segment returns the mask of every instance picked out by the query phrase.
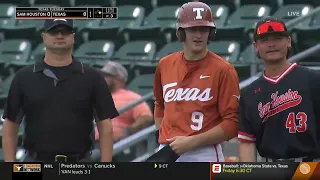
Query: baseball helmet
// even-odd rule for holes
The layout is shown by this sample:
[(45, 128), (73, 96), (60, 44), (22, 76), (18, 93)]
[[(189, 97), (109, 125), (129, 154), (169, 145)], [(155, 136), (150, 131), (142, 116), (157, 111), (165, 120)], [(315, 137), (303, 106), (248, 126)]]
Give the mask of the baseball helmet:
[(176, 33), (177, 37), (180, 41), (184, 41), (185, 37), (185, 33), (183, 29), (186, 28), (200, 26), (204, 26), (211, 27), (212, 29), (210, 33), (210, 37), (214, 35), (216, 31), (216, 26), (215, 26), (212, 14), (211, 8), (206, 4), (202, 2), (189, 2), (184, 4), (183, 4), (179, 10), (177, 16), (177, 29)]

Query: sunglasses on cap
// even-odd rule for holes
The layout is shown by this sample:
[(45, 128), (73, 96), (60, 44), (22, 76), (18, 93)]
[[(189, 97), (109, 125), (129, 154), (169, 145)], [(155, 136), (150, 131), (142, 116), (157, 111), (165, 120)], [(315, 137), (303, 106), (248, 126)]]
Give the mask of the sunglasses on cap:
[(261, 35), (265, 33), (268, 33), (270, 28), (272, 28), (273, 31), (270, 32), (284, 32), (286, 31), (286, 30), (283, 24), (279, 22), (266, 22), (262, 24), (257, 28), (257, 35)]

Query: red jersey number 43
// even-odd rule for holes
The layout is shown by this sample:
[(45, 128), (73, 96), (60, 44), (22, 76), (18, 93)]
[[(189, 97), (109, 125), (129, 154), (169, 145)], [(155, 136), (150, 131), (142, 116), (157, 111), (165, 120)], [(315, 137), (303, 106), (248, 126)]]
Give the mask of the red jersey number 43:
[(295, 112), (290, 112), (288, 115), (286, 122), (286, 125), (285, 125), (289, 132), (290, 133), (301, 133), (306, 131), (307, 129), (307, 114), (303, 112), (293, 113)]

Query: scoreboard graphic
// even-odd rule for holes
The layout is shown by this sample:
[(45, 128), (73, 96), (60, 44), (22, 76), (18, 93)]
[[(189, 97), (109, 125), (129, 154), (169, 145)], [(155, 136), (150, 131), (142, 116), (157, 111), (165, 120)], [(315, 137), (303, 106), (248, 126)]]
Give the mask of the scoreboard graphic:
[(65, 8), (61, 7), (41, 7), (37, 8), (31, 7), (17, 7), (15, 11), (16, 15), (16, 19), (118, 19), (118, 8), (116, 7), (92, 7), (88, 8), (70, 7)]

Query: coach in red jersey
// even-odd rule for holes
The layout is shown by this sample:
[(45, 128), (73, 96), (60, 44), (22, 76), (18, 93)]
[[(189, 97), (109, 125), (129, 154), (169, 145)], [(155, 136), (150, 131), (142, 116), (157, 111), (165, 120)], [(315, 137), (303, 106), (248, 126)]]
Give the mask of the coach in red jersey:
[(256, 28), (254, 36), (254, 44), (257, 54), (263, 61), (265, 66), (265, 70), (262, 76), (250, 85), (242, 92), (240, 102), (240, 111), (238, 139), (240, 140), (240, 161), (249, 162), (256, 161), (256, 148), (264, 161), (270, 162), (283, 161), (293, 161), (297, 162), (306, 161), (319, 161), (320, 155), (320, 113), (319, 109), (320, 105), (320, 74), (317, 72), (288, 61), (288, 54), (291, 47), (291, 38), (283, 21), (271, 17), (267, 17), (258, 22)]

